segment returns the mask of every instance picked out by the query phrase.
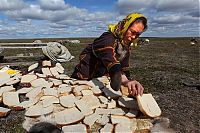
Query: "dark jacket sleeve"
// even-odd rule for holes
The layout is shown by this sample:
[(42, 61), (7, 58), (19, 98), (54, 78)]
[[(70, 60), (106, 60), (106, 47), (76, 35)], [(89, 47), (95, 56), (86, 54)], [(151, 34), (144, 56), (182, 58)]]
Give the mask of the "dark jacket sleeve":
[(112, 66), (116, 65), (120, 67), (117, 67), (118, 69), (122, 68), (120, 66), (120, 62), (115, 58), (115, 39), (112, 33), (108, 32), (106, 32), (102, 34), (99, 38), (95, 39), (93, 45), (92, 43), (93, 50), (98, 59), (100, 59), (104, 65), (107, 69), (109, 71), (111, 67), (114, 67)]

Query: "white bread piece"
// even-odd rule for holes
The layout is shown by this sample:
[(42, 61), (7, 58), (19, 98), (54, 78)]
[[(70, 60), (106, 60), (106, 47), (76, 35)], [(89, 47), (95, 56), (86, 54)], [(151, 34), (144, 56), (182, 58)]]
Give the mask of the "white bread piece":
[(107, 104), (102, 104), (98, 107), (103, 108), (107, 108)]
[(54, 104), (54, 103), (58, 103), (56, 104), (60, 103), (59, 100), (60, 99), (54, 96), (44, 96), (39, 99), (42, 99), (42, 104), (44, 108)]
[(6, 72), (0, 72), (0, 81), (1, 81), (5, 80), (10, 79), (10, 75)]
[(126, 113), (124, 109), (120, 108), (115, 108), (113, 109), (109, 109), (111, 110), (111, 114), (114, 115), (120, 115), (118, 116), (122, 115), (120, 116), (125, 115), (125, 113)]
[(68, 95), (72, 92), (72, 90), (71, 86), (64, 86), (62, 85), (61, 87), (61, 84), (57, 90), (59, 96)]
[(28, 67), (28, 72), (32, 71), (33, 70), (38, 67), (39, 63), (36, 63), (32, 64), (32, 65)]
[(125, 113), (125, 111), (120, 108), (108, 109), (100, 108), (96, 108), (95, 113), (103, 115), (104, 114), (109, 115), (107, 114), (118, 115), (124, 115)]
[(52, 81), (54, 85), (55, 86), (57, 87), (62, 84), (62, 80), (54, 80)]
[(82, 99), (83, 100), (90, 105), (91, 108), (94, 109), (100, 107), (101, 104), (99, 100), (96, 96), (92, 95), (88, 95), (90, 96), (83, 96)]
[(151, 127), (152, 129), (153, 125), (154, 124), (152, 124), (150, 119), (136, 119), (137, 125), (136, 131), (137, 130), (142, 130), (147, 129), (145, 130), (150, 130)]
[(92, 114), (93, 112), (92, 107), (91, 109), (90, 105), (86, 104), (88, 103), (83, 100), (77, 100), (75, 103), (75, 104), (82, 113), (86, 116)]
[(115, 126), (110, 123), (107, 123), (100, 131), (100, 133), (113, 133), (114, 127)]
[(3, 103), (8, 106), (11, 107), (18, 107), (16, 106), (20, 103), (19, 100), (19, 96), (17, 92), (4, 92), (3, 95)]
[(55, 114), (55, 121), (58, 125), (62, 125), (62, 126), (76, 123), (80, 122), (84, 117), (84, 115), (75, 107), (67, 109), (66, 109), (60, 112), (56, 113)]
[(45, 66), (51, 67), (51, 61), (44, 60), (43, 62), (42, 60), (42, 66), (46, 67)]
[(91, 86), (98, 86), (101, 90), (105, 85), (105, 83), (101, 81), (96, 78), (91, 80), (90, 80), (88, 84)]
[(112, 108), (116, 108), (116, 101), (112, 99), (110, 99), (112, 100), (107, 103), (107, 108), (111, 109)]
[(100, 77), (97, 78), (95, 79), (101, 82), (106, 85), (110, 84), (109, 77), (105, 76)]
[(8, 113), (12, 110), (7, 108), (1, 107), (0, 108), (0, 118), (3, 117), (4, 117), (8, 115)]
[(8, 73), (4, 72), (0, 72), (0, 86), (2, 86), (9, 81), (10, 81), (10, 75)]
[(133, 133), (133, 131), (132, 131), (130, 126), (128, 126), (125, 124), (120, 123), (116, 125), (115, 128), (115, 133)]
[[(67, 75), (65, 74), (60, 74), (56, 76), (57, 79), (66, 80), (72, 79)], [(56, 68), (56, 70), (57, 70), (57, 69)]]
[(93, 95), (93, 91), (89, 90), (81, 90), (83, 96), (92, 95)]
[(26, 97), (30, 98), (28, 99), (33, 99), (37, 97), (39, 95), (43, 93), (42, 88), (43, 87), (38, 87), (33, 89), (25, 95), (27, 96)]
[(83, 123), (89, 126), (90, 128), (101, 116), (98, 114), (94, 113), (90, 115), (85, 117), (83, 121)]
[(137, 101), (135, 99), (126, 97), (120, 97), (118, 100), (118, 104), (122, 107), (128, 108), (131, 109), (139, 110), (137, 103)]
[(82, 96), (82, 91), (81, 93), (82, 89), (80, 86), (77, 86), (72, 89), (73, 90), (73, 94), (76, 96)]
[(10, 78), (10, 81), (7, 82), (6, 85), (13, 85), (20, 82), (20, 80), (15, 78)]
[(100, 102), (104, 104), (108, 104), (109, 101), (106, 97), (102, 96), (97, 97), (99, 98)]
[(52, 76), (52, 74), (49, 68), (42, 68), (42, 73), (47, 76)]
[(2, 96), (4, 92), (8, 92), (15, 91), (15, 88), (12, 86), (2, 86), (4, 87), (0, 87), (0, 96)]
[(73, 85), (88, 85), (88, 82), (90, 81), (84, 80), (77, 80), (73, 82)]
[(135, 118), (137, 115), (139, 111), (137, 110), (130, 109), (129, 112), (128, 112), (124, 115), (130, 118)]
[(34, 80), (38, 78), (37, 77), (36, 75), (26, 74), (28, 75), (23, 75), (21, 78), (21, 83), (29, 83)]
[(44, 96), (53, 96), (58, 97), (58, 93), (56, 89), (52, 88), (45, 88), (43, 89), (44, 93)]
[(112, 99), (116, 99), (120, 97), (121, 95), (122, 97), (122, 95), (121, 91), (116, 91), (111, 88), (110, 83), (109, 85), (105, 85), (107, 86), (102, 89), (102, 90), (106, 96), (107, 97)]
[(49, 114), (53, 112), (53, 106), (49, 106), (45, 108), (40, 104), (37, 103), (36, 105), (32, 106), (26, 110), (28, 111), (25, 112), (25, 116), (32, 117), (37, 117), (43, 115)]
[(29, 87), (30, 88), (23, 87), (25, 88), (22, 88), (16, 91), (18, 94), (25, 94), (29, 92), (35, 88)]
[(111, 120), (112, 124), (116, 124), (121, 123), (126, 125), (129, 126), (131, 125), (131, 119), (129, 119), (129, 118), (125, 116), (111, 115)]
[(31, 86), (34, 87), (48, 87), (46, 88), (50, 87), (49, 88), (53, 86), (53, 83), (51, 82), (49, 82), (42, 78), (38, 78), (38, 79), (31, 81)]
[(28, 108), (34, 105), (39, 102), (39, 98), (34, 98), (36, 99), (29, 99), (31, 100), (21, 102), (18, 106), (24, 108)]
[(40, 78), (45, 78), (46, 76), (46, 75), (38, 73), (35, 74)]
[(97, 108), (96, 107), (95, 113), (98, 114), (102, 115), (106, 114), (107, 115), (111, 114), (111, 109)]
[(161, 110), (156, 101), (153, 97), (152, 94), (143, 94), (142, 96), (138, 95), (139, 96), (136, 96), (138, 103), (139, 108), (141, 112), (150, 117), (157, 117), (161, 115)]
[(92, 92), (93, 90), (94, 95), (98, 96), (102, 94), (102, 92), (98, 86), (93, 86), (95, 87), (91, 87)]
[(62, 111), (66, 109), (66, 108), (59, 104), (53, 104), (53, 112), (54, 114)]
[(56, 66), (55, 67), (57, 71), (58, 72), (62, 74), (64, 73), (64, 69), (60, 63), (56, 63)]
[(87, 130), (86, 125), (82, 124), (75, 124), (77, 125), (72, 125), (64, 126), (62, 127), (62, 131), (65, 133), (87, 133)]
[(53, 76), (57, 77), (58, 75), (59, 77), (59, 73), (58, 73), (56, 68), (55, 67), (51, 67), (53, 68), (50, 68), (50, 70)]
[(105, 114), (103, 115), (101, 115), (101, 116), (96, 122), (100, 124), (101, 125), (106, 125), (109, 121), (109, 116)]
[(68, 108), (75, 107), (75, 103), (77, 100), (73, 94), (69, 94), (71, 95), (63, 96), (59, 97), (60, 103), (61, 105)]

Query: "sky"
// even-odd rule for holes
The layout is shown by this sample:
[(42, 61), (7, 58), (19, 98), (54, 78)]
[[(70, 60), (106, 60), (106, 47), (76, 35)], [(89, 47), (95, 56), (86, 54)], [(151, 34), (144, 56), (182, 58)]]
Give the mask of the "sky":
[(199, 6), (200, 0), (0, 0), (0, 39), (40, 38), (57, 38), (80, 37), (96, 37), (100, 36), (103, 32), (107, 31), (108, 24), (115, 24), (122, 20), (127, 14), (134, 12), (139, 12), (144, 14), (148, 19), (148, 30), (141, 35), (143, 37), (188, 37), (199, 36), (200, 26), (200, 11)]

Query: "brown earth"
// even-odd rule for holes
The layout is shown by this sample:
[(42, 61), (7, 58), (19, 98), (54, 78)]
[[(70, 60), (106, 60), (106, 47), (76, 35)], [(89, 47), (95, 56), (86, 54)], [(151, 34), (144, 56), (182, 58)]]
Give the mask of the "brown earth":
[[(174, 129), (176, 132), (185, 133), (193, 133), (200, 132), (200, 92), (199, 87), (191, 87), (191, 85), (195, 85), (199, 86), (200, 82), (199, 69), (199, 64), (200, 60), (199, 56), (199, 44), (195, 45), (190, 45), (189, 39), (180, 38), (164, 39), (158, 39), (156, 38), (150, 39), (151, 43), (148, 45), (142, 45), (137, 47), (132, 50), (132, 54), (130, 62), (131, 71), (132, 77), (142, 83), (145, 88), (145, 92), (153, 94), (159, 105), (162, 111), (162, 116), (170, 119), (170, 127)], [(0, 118), (0, 133), (21, 133), (25, 132), (21, 125), (24, 119), (24, 111), (13, 111), (5, 118)], [(74, 66), (78, 63), (78, 56), (85, 45), (78, 44), (80, 45), (65, 45), (69, 50), (75, 57), (72, 61), (62, 64), (67, 71), (65, 73), (70, 75), (73, 71)], [(31, 50), (29, 49), (24, 51), (20, 50), (11, 51), (13, 50), (5, 50), (3, 54), (6, 56), (14, 56), (17, 54), (30, 52), (35, 54), (33, 55), (40, 55), (43, 53), (39, 50)], [(12, 68), (19, 69), (25, 71), (27, 68), (26, 64), (21, 63)], [(30, 62), (42, 60), (40, 58), (36, 58), (28, 58), (22, 61)], [(16, 60), (17, 63), (20, 59)]]

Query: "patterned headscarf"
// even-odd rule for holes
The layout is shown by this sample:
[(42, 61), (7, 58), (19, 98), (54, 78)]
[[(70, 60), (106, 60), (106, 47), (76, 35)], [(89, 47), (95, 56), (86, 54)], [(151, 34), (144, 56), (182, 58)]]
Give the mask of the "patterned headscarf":
[[(139, 18), (143, 18), (147, 20), (145, 16), (143, 14), (139, 13), (132, 13), (127, 16), (121, 21), (117, 24), (112, 24), (108, 25), (108, 31), (112, 32), (113, 33), (115, 37), (119, 38), (120, 42), (123, 43), (122, 40), (124, 35), (129, 27), (135, 20)], [(138, 39), (136, 39), (131, 43), (137, 43)], [(147, 28), (147, 25), (145, 25), (144, 32)]]

